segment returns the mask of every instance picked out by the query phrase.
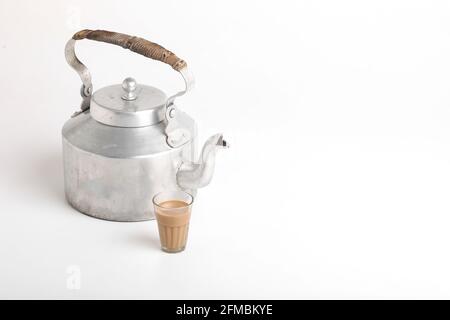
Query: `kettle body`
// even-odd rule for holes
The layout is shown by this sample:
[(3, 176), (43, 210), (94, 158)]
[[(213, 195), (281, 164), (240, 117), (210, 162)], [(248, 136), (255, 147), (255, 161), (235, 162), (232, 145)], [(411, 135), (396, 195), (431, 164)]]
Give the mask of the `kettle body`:
[[(117, 221), (142, 221), (154, 218), (152, 197), (163, 190), (184, 190), (195, 196), (197, 188), (207, 185), (211, 179), (214, 166), (216, 148), (228, 146), (220, 134), (214, 135), (205, 144), (200, 157), (196, 160), (197, 144), (197, 128), (194, 120), (175, 106), (174, 100), (192, 88), (193, 78), (187, 71), (186, 63), (167, 50), (155, 44), (143, 39), (113, 32), (97, 30), (82, 30), (74, 35), (66, 45), (66, 60), (79, 74), (83, 83), (81, 91), (82, 99), (81, 110), (75, 113), (63, 126), (62, 133), (65, 196), (70, 205), (82, 213), (101, 219)], [(187, 89), (168, 98), (163, 92), (156, 88), (139, 84), (132, 78), (125, 79), (121, 85), (115, 85), (103, 88), (93, 94), (90, 75), (87, 69), (77, 58), (74, 51), (75, 40), (88, 39), (117, 44), (151, 58), (169, 64), (182, 75)]]
[[(172, 190), (183, 189), (177, 183), (176, 175), (178, 169), (183, 162), (195, 161), (194, 156), (196, 148), (196, 129), (194, 121), (184, 114), (186, 124), (192, 135), (191, 140), (179, 147), (173, 148), (167, 146), (163, 132), (164, 123), (138, 128), (125, 128), (109, 126), (98, 122), (91, 117), (90, 112), (85, 112), (68, 120), (62, 130), (65, 191), (66, 199), (73, 207), (82, 212), (98, 218), (116, 221), (140, 221), (154, 218), (152, 202), (152, 196), (164, 190)], [(194, 195), (196, 190), (184, 189)]]

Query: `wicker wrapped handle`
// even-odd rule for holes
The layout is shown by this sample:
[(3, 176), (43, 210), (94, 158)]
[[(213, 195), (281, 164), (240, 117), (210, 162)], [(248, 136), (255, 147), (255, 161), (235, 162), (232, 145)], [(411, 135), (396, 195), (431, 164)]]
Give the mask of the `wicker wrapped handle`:
[(89, 109), (91, 97), (93, 90), (91, 74), (88, 69), (77, 57), (75, 51), (75, 44), (77, 40), (88, 39), (117, 45), (152, 59), (160, 61), (169, 65), (175, 70), (179, 72), (183, 78), (185, 83), (185, 89), (169, 97), (167, 101), (167, 105), (173, 104), (175, 98), (182, 96), (192, 88), (194, 84), (194, 78), (192, 74), (188, 69), (186, 62), (178, 57), (170, 51), (157, 44), (141, 38), (120, 33), (101, 30), (92, 30), (86, 29), (78, 32), (73, 35), (66, 44), (65, 49), (65, 57), (68, 64), (77, 72), (80, 77), (82, 82), (81, 93), (82, 98), (81, 111), (74, 114), (75, 116)]
[(175, 70), (179, 71), (187, 66), (186, 62), (178, 57), (172, 52), (157, 44), (145, 39), (120, 33), (101, 30), (91, 30), (87, 29), (75, 33), (72, 38), (76, 40), (88, 39), (112, 44), (117, 45), (152, 59), (160, 61), (169, 65)]

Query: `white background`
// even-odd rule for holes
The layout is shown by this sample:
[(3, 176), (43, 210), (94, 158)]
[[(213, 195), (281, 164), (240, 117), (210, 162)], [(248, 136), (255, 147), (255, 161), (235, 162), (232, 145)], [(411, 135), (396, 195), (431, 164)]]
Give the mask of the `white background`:
[[(0, 1), (0, 215), (0, 298), (309, 298), (450, 298), (450, 1), (189, 1)], [(232, 147), (218, 154), (216, 172), (211, 185), (199, 191), (193, 213), (188, 248), (181, 254), (171, 255), (160, 252), (155, 222), (123, 223), (100, 221), (78, 213), (64, 201), (60, 128), (78, 107), (80, 79), (64, 60), (63, 46), (73, 33), (83, 28), (111, 30), (141, 36), (167, 47), (188, 62), (197, 77), (196, 91), (178, 101), (178, 106), (198, 120), (201, 144), (209, 135), (222, 131)], [(171, 93), (183, 87), (182, 79), (167, 66), (110, 45), (84, 40), (78, 44), (78, 54), (93, 73), (94, 89), (121, 82), (127, 75)], [(81, 289), (67, 289), (68, 269), (73, 264), (81, 269)]]

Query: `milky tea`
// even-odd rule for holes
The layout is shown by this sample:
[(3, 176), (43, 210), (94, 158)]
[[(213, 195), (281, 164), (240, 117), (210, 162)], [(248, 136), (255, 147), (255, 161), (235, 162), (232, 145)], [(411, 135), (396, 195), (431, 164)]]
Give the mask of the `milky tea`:
[(155, 205), (155, 213), (158, 225), (161, 247), (163, 251), (173, 253), (183, 251), (185, 248), (187, 240), (191, 210), (190, 204), (184, 201), (178, 200), (166, 200)]

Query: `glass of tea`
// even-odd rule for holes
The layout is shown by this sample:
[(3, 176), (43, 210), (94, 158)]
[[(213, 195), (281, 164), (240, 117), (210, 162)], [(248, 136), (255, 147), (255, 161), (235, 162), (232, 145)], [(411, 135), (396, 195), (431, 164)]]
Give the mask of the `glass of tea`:
[(169, 253), (175, 253), (183, 251), (185, 248), (187, 240), (192, 205), (194, 199), (192, 195), (186, 192), (178, 190), (172, 191), (164, 191), (155, 195), (153, 199), (154, 210), (157, 222), (162, 250)]

